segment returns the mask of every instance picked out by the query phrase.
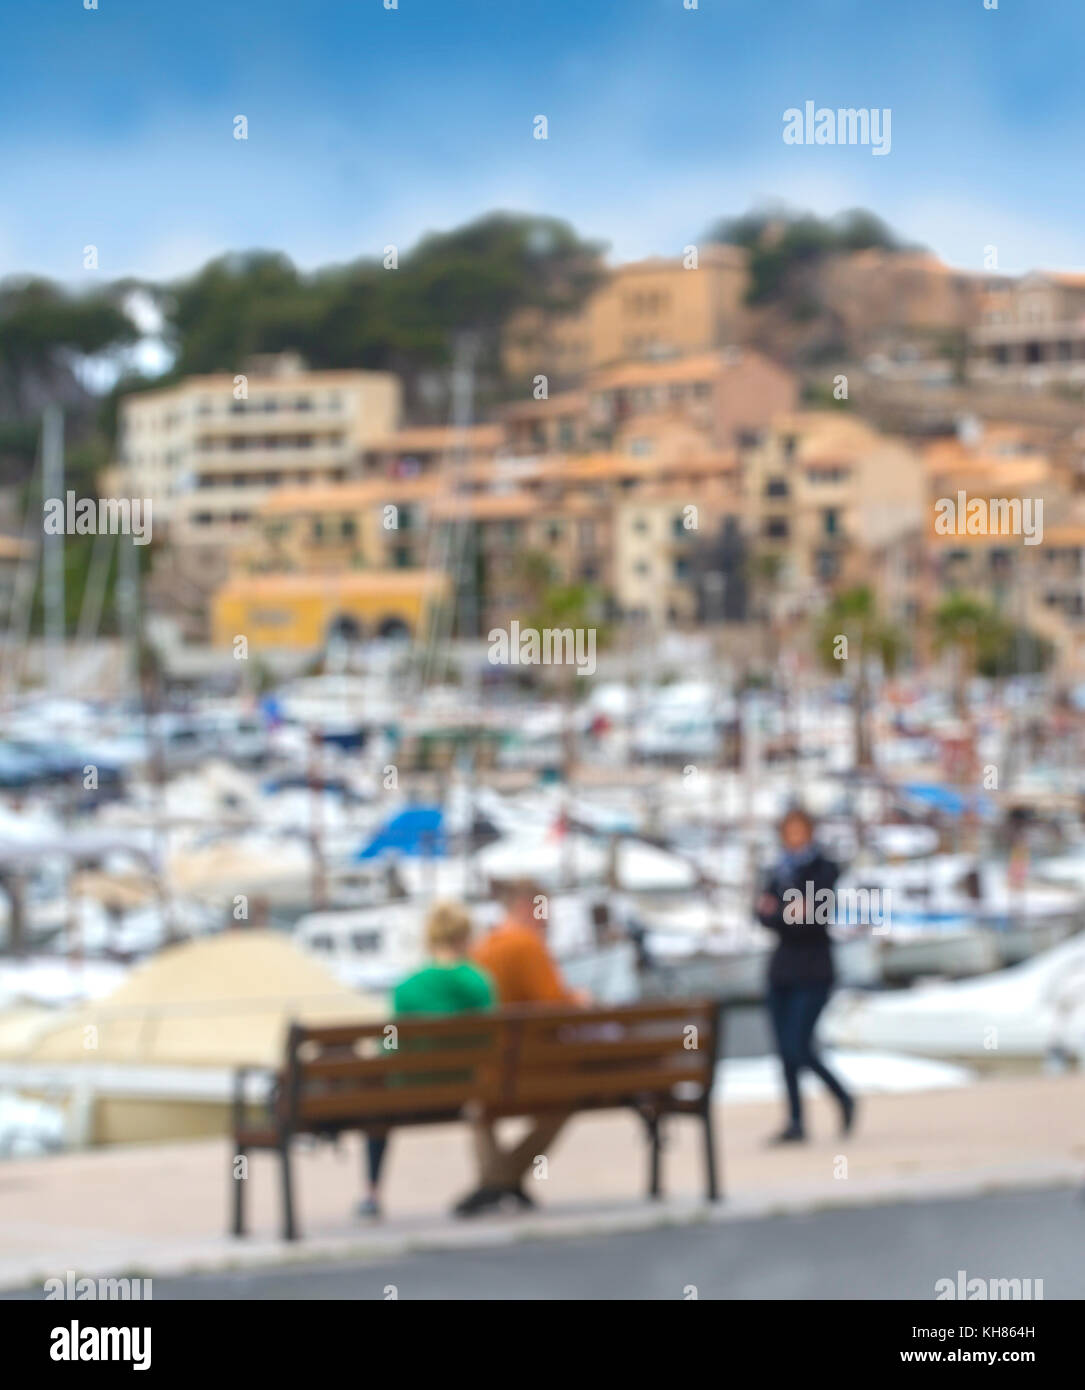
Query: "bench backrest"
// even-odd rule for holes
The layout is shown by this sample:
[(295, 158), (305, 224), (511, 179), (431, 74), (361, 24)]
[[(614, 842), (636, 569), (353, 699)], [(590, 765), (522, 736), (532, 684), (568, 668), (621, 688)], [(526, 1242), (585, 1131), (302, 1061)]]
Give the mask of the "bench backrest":
[(504, 1102), (513, 1109), (556, 1108), (567, 1102), (569, 1110), (618, 1103), (642, 1096), (670, 1096), (679, 1086), (690, 1099), (711, 1089), (717, 1052), (716, 1007), (708, 1002), (681, 1002), (603, 1009), (534, 1013), (517, 1019), (514, 1061)]
[(385, 1024), (293, 1025), (289, 1033), (281, 1099), (282, 1113), (292, 1130), (332, 1128), (371, 1119), (405, 1123), (458, 1116), (469, 1102), (490, 1114), (523, 1114), (547, 1108), (581, 1109), (623, 1103), (643, 1096), (704, 1095), (711, 1087), (717, 1049), (717, 1006), (710, 1001), (686, 1001), (599, 1009), (523, 1008), (448, 1017), (404, 1016)]

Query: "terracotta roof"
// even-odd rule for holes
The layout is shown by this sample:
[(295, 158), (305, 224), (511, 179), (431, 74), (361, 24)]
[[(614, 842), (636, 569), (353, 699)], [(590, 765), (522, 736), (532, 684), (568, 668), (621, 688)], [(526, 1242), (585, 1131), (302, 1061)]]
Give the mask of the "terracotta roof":
[(748, 354), (744, 351), (732, 361), (719, 351), (657, 361), (629, 361), (593, 372), (588, 380), (592, 391), (647, 386), (668, 383), (685, 383), (716, 379), (741, 364)]
[(1085, 547), (1085, 522), (1080, 522), (1044, 527), (1044, 547)]
[(452, 520), (460, 519), (481, 521), (490, 520), (512, 520), (529, 516), (538, 510), (539, 504), (537, 498), (520, 492), (504, 494), (489, 493), (464, 496), (451, 496), (443, 498), (434, 505), (432, 512), (435, 519)]
[(452, 426), (423, 426), (406, 428), (384, 438), (369, 442), (365, 446), (366, 452), (396, 452), (408, 454), (412, 452), (450, 452), (461, 446), (473, 451), (496, 448), (503, 439), (503, 430), (499, 424), (476, 424), (460, 430)]
[(377, 478), (319, 486), (283, 488), (276, 489), (259, 508), (261, 515), (275, 515), (321, 511), (343, 511), (400, 499), (408, 500), (429, 499), (448, 489), (448, 481), (437, 476), (408, 478)]
[(0, 535), (0, 559), (19, 559), (32, 553), (35, 548), (33, 543), (20, 537), (5, 535)]
[(530, 420), (572, 413), (580, 413), (587, 408), (587, 394), (580, 391), (558, 392), (544, 400), (528, 399), (511, 403), (502, 408), (502, 418), (511, 421)]

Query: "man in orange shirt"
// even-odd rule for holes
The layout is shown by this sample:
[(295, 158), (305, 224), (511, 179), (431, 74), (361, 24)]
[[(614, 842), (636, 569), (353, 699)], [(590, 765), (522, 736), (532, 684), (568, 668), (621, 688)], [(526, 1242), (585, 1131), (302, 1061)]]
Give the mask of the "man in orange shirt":
[[(532, 881), (521, 880), (508, 885), (503, 896), (507, 917), (475, 948), (474, 961), (494, 979), (499, 1006), (545, 1003), (585, 1005), (591, 1001), (586, 992), (569, 989), (545, 945), (546, 917), (540, 910), (547, 900)], [(510, 1195), (522, 1206), (534, 1205), (521, 1183), (535, 1157), (545, 1152), (562, 1128), (569, 1115), (560, 1113), (532, 1119), (528, 1133), (512, 1149), (501, 1149), (492, 1123), (481, 1121), (475, 1124), (475, 1138), (480, 1170), (479, 1188), (463, 1199), (455, 1209), (458, 1215), (471, 1215), (497, 1205)]]

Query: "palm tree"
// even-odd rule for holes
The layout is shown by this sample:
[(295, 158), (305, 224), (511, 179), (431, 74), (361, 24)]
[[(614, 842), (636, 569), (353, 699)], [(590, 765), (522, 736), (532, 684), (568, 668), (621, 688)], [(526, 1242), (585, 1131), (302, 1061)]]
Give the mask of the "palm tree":
[[(904, 644), (902, 634), (880, 614), (874, 592), (868, 586), (858, 586), (836, 594), (820, 618), (817, 643), (818, 653), (827, 670), (838, 672), (841, 659), (848, 659), (852, 675), (852, 703), (857, 768), (868, 769), (873, 766), (873, 749), (868, 717), (870, 678), (876, 666), (890, 675), (896, 668)], [(847, 638), (847, 646), (841, 650), (840, 638)]]
[(967, 720), (967, 689), (969, 680), (975, 675), (982, 661), (1003, 645), (1007, 634), (1006, 625), (995, 610), (979, 599), (966, 594), (955, 593), (948, 596), (935, 610), (933, 616), (934, 642), (936, 650), (950, 653), (953, 664), (953, 699), (958, 718)]

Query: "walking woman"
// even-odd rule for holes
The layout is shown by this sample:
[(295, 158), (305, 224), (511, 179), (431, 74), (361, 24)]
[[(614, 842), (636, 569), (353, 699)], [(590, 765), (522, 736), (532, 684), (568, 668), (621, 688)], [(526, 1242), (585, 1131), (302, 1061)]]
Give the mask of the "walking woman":
[(768, 967), (767, 1002), (785, 1078), (790, 1117), (786, 1128), (770, 1142), (777, 1144), (802, 1142), (805, 1138), (800, 1085), (801, 1070), (808, 1068), (821, 1079), (840, 1105), (843, 1133), (851, 1131), (855, 1114), (855, 1100), (819, 1057), (814, 1038), (816, 1022), (829, 997), (834, 981), (832, 950), (827, 925), (835, 914), (826, 908), (826, 890), (833, 894), (839, 867), (818, 848), (813, 819), (800, 809), (787, 811), (780, 825), (781, 853), (756, 904), (759, 921), (780, 937)]

